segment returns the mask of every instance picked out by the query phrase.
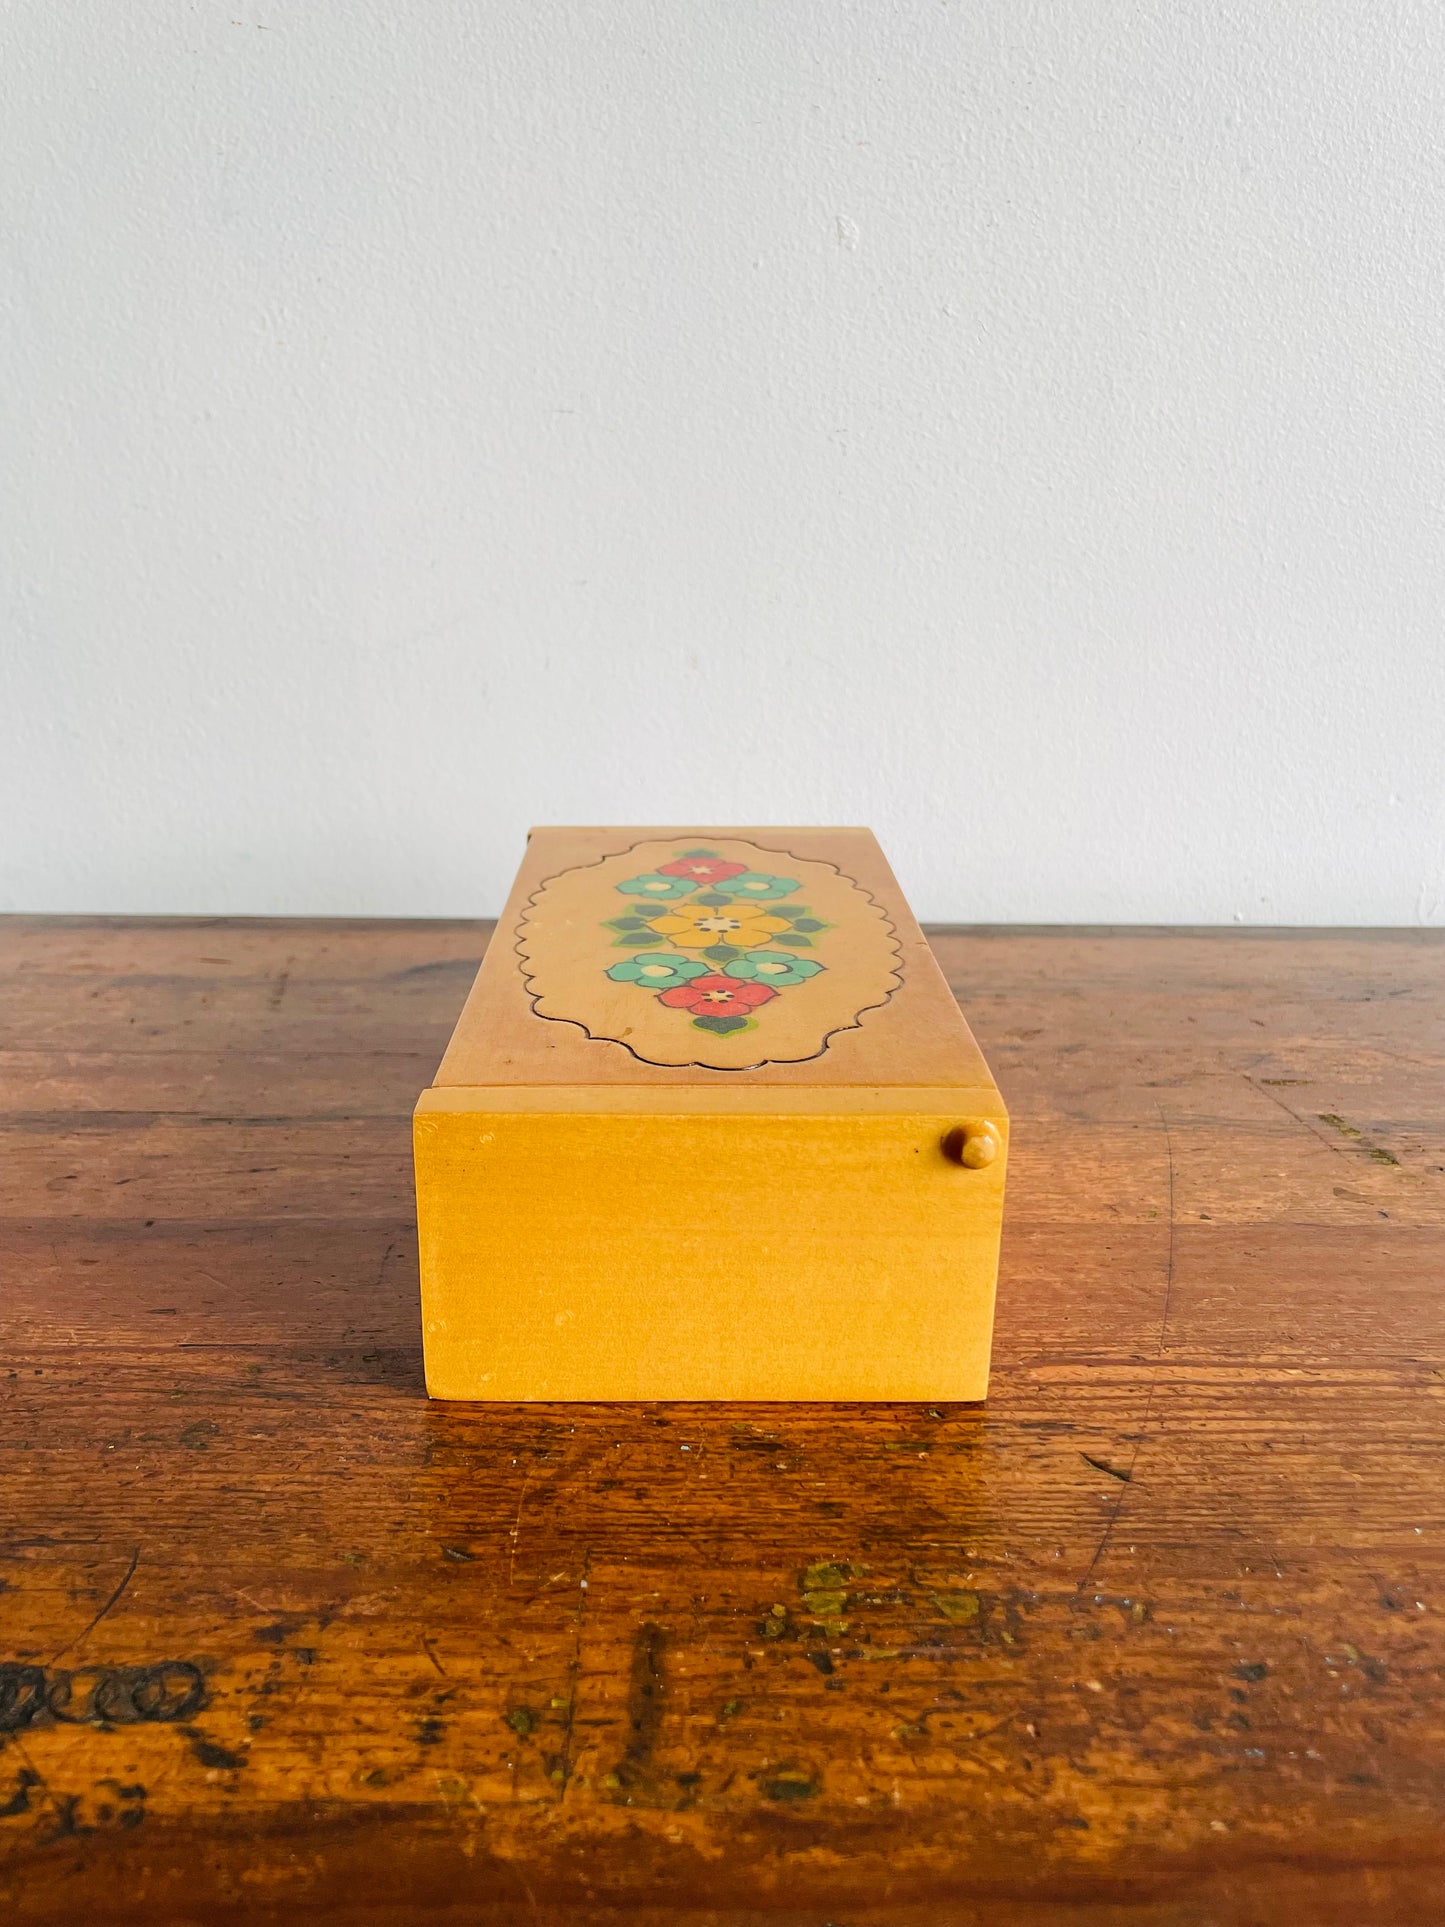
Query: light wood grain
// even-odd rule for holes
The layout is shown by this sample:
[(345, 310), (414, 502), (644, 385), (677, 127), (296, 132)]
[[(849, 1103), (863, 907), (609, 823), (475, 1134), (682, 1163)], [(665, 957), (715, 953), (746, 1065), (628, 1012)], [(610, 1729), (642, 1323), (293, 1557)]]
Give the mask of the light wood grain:
[[(619, 1084), (661, 1088), (701, 1084), (721, 1089), (741, 1077), (761, 1085), (987, 1085), (990, 1075), (876, 840), (867, 829), (752, 829), (547, 828), (533, 831), (498, 926), (507, 939), (493, 951), (471, 990), (434, 1082), (440, 1086)], [(834, 1032), (819, 1055), (816, 1033), (791, 1047), (808, 1053), (803, 1061), (759, 1062), (743, 1072), (696, 1063), (645, 1063), (621, 1043), (593, 1040), (578, 1023), (538, 1021), (515, 947), (530, 904), (549, 879), (666, 837), (688, 840), (706, 837), (746, 838), (777, 854), (767, 859), (774, 870), (786, 869), (789, 856), (836, 868), (882, 906), (893, 928), (905, 991), (889, 997), (890, 974), (876, 966), (853, 983), (868, 1007), (853, 1027)], [(841, 925), (823, 941), (845, 947), (849, 931)], [(753, 1050), (737, 1050), (726, 1061), (752, 1062)], [(754, 1048), (765, 1056), (767, 1042), (760, 1029)], [(612, 954), (599, 948), (598, 975)]]
[(12, 921), (0, 926), (0, 1299), (8, 1341), (0, 1386), (0, 1659), (37, 1672), (56, 1706), (25, 1719), (27, 1673), (0, 1689), (0, 1893), (10, 1920), (55, 1923), (601, 1923), (709, 1927), (1250, 1927), (1439, 1921), (1443, 1877), (1445, 1350), (1445, 949), (1436, 933), (943, 932), (933, 941), (1011, 1103), (1014, 1144), (989, 1407), (436, 1407), (422, 1398), (409, 1195), (409, 1099), (440, 1055), (486, 935), (481, 926)]

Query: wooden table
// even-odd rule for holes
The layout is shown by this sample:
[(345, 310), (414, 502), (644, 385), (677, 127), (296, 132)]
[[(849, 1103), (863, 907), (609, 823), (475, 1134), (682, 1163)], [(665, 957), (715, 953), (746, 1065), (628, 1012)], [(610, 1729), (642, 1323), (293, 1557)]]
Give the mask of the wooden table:
[(993, 1397), (981, 1407), (432, 1407), (420, 1379), (408, 1122), (476, 966), (486, 927), (461, 923), (13, 920), (0, 928), (4, 1038), (0, 1554), (0, 1891), (15, 1922), (767, 1923), (767, 1927), (1439, 1922), (1445, 1919), (1445, 1415), (1444, 952), (1439, 933), (939, 932), (935, 942), (1015, 1115)]

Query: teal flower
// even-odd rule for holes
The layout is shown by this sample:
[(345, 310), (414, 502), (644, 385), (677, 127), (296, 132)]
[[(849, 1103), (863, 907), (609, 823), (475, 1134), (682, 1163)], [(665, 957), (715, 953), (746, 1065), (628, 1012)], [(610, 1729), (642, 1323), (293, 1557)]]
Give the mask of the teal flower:
[(723, 966), (726, 976), (763, 983), (774, 989), (797, 985), (822, 971), (824, 966), (815, 961), (766, 949), (754, 949)]
[(664, 875), (658, 872), (652, 872), (618, 883), (615, 888), (623, 894), (664, 902), (691, 895), (699, 887), (697, 881), (687, 877)]
[(794, 879), (749, 871), (729, 878), (715, 880), (711, 887), (736, 900), (770, 901), (788, 896), (800, 888), (799, 883)]
[(643, 954), (616, 963), (607, 970), (607, 976), (615, 982), (634, 983), (657, 992), (672, 990), (684, 985), (694, 978), (707, 974), (709, 966), (698, 960), (674, 955)]

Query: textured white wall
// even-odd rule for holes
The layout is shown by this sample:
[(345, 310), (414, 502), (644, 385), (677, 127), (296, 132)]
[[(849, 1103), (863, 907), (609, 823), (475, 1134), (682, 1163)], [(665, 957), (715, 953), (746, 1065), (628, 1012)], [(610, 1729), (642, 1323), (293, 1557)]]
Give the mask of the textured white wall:
[(926, 916), (963, 919), (1445, 922), (1445, 165), (1445, 17), (1437, 2), (1126, 0), (651, 0), (194, 0), (12, 0), (1, 25), (0, 905), (35, 910), (480, 913), (497, 908), (529, 821), (871, 821)]

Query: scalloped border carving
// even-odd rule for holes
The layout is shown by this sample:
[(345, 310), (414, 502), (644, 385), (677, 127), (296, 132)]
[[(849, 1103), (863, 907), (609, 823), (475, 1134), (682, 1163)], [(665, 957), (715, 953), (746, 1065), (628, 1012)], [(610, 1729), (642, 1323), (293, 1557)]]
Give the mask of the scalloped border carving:
[[(544, 878), (527, 898), (512, 943), (532, 1013), (541, 1021), (568, 1025), (582, 1031), (589, 1041), (609, 1045), (625, 1052), (637, 1062), (657, 1069), (698, 1069), (726, 1077), (755, 1071), (771, 1064), (811, 1063), (825, 1055), (833, 1038), (848, 1031), (861, 1029), (863, 1017), (888, 1005), (904, 983), (904, 959), (896, 928), (886, 909), (858, 880), (827, 859), (800, 856), (795, 852), (736, 836), (725, 839), (798, 864), (808, 863), (831, 871), (854, 889), (881, 915), (894, 961), (889, 973), (893, 981), (884, 996), (859, 1008), (849, 1022), (833, 1026), (824, 1036), (817, 1050), (798, 1057), (763, 1056), (745, 1066), (719, 1066), (694, 1059), (681, 1063), (665, 1063), (646, 1057), (622, 1040), (594, 1034), (583, 1019), (554, 1016), (538, 1008), (543, 991), (533, 990), (535, 980), (524, 953), (525, 933), (530, 913), (549, 886), (567, 875), (579, 874), (664, 839), (652, 835), (602, 855), (588, 863), (571, 865)], [(682, 831), (680, 835), (703, 836), (702, 831)]]

